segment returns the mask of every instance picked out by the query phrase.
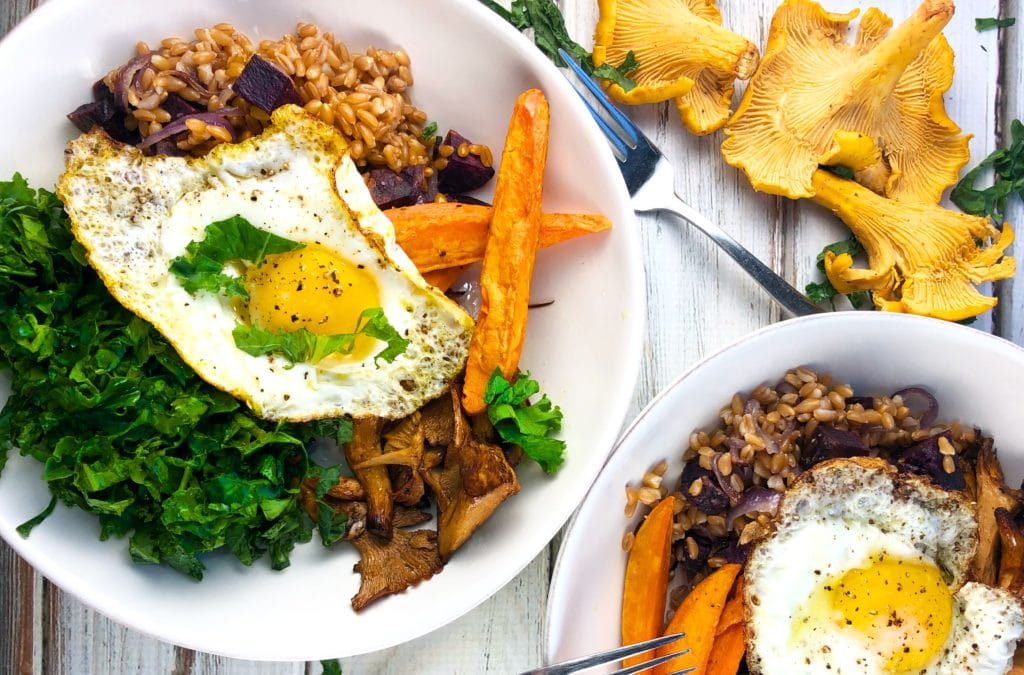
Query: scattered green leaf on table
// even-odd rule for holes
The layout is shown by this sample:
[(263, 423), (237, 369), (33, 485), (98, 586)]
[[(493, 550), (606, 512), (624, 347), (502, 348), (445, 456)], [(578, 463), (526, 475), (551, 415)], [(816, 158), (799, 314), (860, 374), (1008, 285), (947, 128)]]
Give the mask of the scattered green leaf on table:
[[(950, 200), (965, 212), (977, 216), (989, 216), (998, 225), (1004, 221), (1006, 202), (1011, 195), (1016, 194), (1020, 197), (1024, 197), (1024, 127), (1020, 120), (1013, 120), (1010, 125), (1011, 139), (1009, 147), (996, 150), (970, 171), (960, 180), (950, 193)], [(987, 187), (977, 189), (976, 185), (982, 174), (990, 166), (993, 170), (993, 183)]]
[(1015, 18), (1011, 17), (1005, 18), (998, 18), (991, 17), (987, 18), (975, 18), (975, 25), (976, 31), (980, 32), (998, 28), (1004, 28), (1013, 26), (1015, 23)]

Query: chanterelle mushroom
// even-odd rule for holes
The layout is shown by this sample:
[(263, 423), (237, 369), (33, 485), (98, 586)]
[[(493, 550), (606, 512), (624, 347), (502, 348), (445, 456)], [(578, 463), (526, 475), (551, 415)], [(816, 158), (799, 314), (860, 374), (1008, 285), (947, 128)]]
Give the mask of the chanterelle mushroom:
[(999, 528), (996, 513), (997, 509), (1005, 509), (1012, 516), (1020, 510), (1022, 493), (1008, 487), (1005, 482), (1003, 472), (993, 449), (989, 447), (980, 449), (976, 462), (977, 500), (979, 535), (979, 545), (971, 567), (971, 574), (975, 580), (991, 585), (996, 582), (997, 572), (996, 552), (999, 541)]
[(599, 0), (600, 17), (595, 32), (593, 59), (595, 65), (607, 63), (617, 66), (624, 62), (629, 52), (633, 52), (640, 67), (628, 75), (637, 81), (637, 86), (626, 93), (619, 84), (609, 84), (608, 93), (614, 100), (631, 104), (659, 102), (674, 98), (683, 121), (689, 130), (698, 134), (709, 133), (721, 127), (729, 117), (734, 79), (748, 79), (756, 68), (758, 59), (757, 47), (746, 39), (723, 28), (721, 16), (713, 0)]
[(990, 220), (947, 210), (932, 203), (897, 202), (880, 196), (858, 184), (822, 170), (813, 173), (814, 200), (831, 209), (847, 224), (866, 250), (869, 261), (868, 269), (852, 268), (853, 260), (848, 254), (827, 253), (825, 259), (826, 274), (836, 290), (842, 293), (871, 290), (876, 306), (884, 310), (917, 314), (955, 321), (974, 316), (996, 305), (998, 299), (981, 294), (974, 285), (982, 282), (1012, 277), (1015, 271), (1014, 258), (1002, 254), (1013, 241), (1013, 231), (1007, 222), (999, 232)]
[(443, 565), (437, 547), (437, 534), (432, 530), (419, 530), (411, 532), (395, 528), (390, 541), (383, 540), (367, 532), (351, 541), (360, 553), (360, 560), (353, 569), (361, 575), (360, 589), (351, 601), (353, 609), (358, 612), (380, 597), (401, 592), (441, 571)]
[[(839, 164), (852, 155), (862, 162), (857, 175), (869, 168), (875, 180), (862, 182), (885, 196), (902, 201), (938, 203), (944, 189), (956, 182), (960, 170), (969, 159), (968, 140), (945, 112), (942, 96), (952, 83), (953, 53), (941, 32), (954, 12), (953, 0), (925, 0), (908, 20), (890, 32), (892, 20), (874, 7), (865, 12), (853, 44), (847, 42), (848, 24), (858, 13), (832, 14), (810, 0), (786, 0), (773, 17), (765, 53), (735, 114), (726, 127), (722, 153), (728, 163), (744, 170), (756, 190), (796, 198), (813, 196), (812, 176), (821, 164)], [(841, 147), (859, 134), (874, 143), (882, 163), (871, 167), (862, 163), (876, 153), (863, 145)]]
[(488, 519), (503, 501), (521, 489), (515, 473), (499, 447), (468, 439), (461, 445), (452, 445), (447, 450), (444, 466), (424, 472), (424, 479), (435, 493), (438, 506), (438, 527), (439, 547), (442, 558), (446, 560)]

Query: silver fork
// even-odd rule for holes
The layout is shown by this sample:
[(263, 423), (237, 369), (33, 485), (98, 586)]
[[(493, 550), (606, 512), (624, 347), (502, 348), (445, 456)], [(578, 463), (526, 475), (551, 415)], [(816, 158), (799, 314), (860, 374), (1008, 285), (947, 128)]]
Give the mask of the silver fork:
[[(676, 633), (634, 644), (551, 665), (543, 668), (527, 671), (519, 675), (567, 675), (624, 659), (672, 643), (685, 637), (685, 633)], [(679, 651), (614, 671), (608, 675), (629, 675), (643, 672), (680, 656), (687, 654), (691, 651), (687, 648)], [(682, 675), (694, 672), (697, 668), (689, 667), (672, 673), (671, 675)]]
[(690, 223), (710, 238), (733, 259), (791, 315), (802, 316), (823, 311), (718, 226), (677, 196), (674, 189), (673, 170), (669, 162), (632, 121), (614, 106), (603, 91), (579, 66), (565, 50), (560, 49), (559, 54), (608, 115), (621, 129), (622, 133), (617, 132), (581, 92), (577, 91), (616, 152), (619, 167), (631, 196), (634, 209), (637, 213), (663, 212), (672, 214)]

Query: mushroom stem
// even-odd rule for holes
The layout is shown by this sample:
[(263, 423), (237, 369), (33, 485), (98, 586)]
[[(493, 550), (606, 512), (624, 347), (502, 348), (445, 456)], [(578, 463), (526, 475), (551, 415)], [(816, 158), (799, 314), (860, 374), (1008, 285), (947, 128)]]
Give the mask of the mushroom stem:
[(860, 92), (868, 89), (887, 94), (893, 91), (906, 69), (942, 31), (953, 15), (954, 11), (953, 0), (924, 0), (913, 15), (893, 30), (856, 64), (856, 71), (847, 79), (852, 98), (860, 98)]
[(863, 217), (862, 210), (872, 199), (883, 199), (868, 189), (855, 182), (844, 179), (827, 171), (819, 170), (813, 174), (812, 183), (815, 190), (814, 201), (830, 209), (846, 223), (857, 239), (864, 247), (869, 259), (869, 269), (852, 269), (853, 259), (847, 254), (831, 257), (826, 260), (829, 277), (838, 292), (847, 293), (871, 289), (890, 288), (895, 284), (894, 272), (895, 257), (891, 248), (878, 244), (886, 238), (881, 229), (881, 220), (871, 217)]

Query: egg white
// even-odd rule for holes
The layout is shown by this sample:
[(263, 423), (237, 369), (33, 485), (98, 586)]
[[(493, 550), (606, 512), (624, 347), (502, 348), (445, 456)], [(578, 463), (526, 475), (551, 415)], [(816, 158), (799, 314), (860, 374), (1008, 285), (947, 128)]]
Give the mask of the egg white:
[[(300, 421), (344, 415), (403, 418), (443, 392), (464, 365), (473, 320), (453, 302), (424, 281), (409, 258), (396, 243), (393, 227), (373, 202), (341, 138), (333, 128), (314, 119), (295, 106), (279, 107), (265, 133), (240, 143), (219, 145), (204, 158), (146, 157), (135, 148), (118, 144), (97, 129), (70, 142), (58, 192), (68, 211), (75, 235), (86, 249), (89, 261), (120, 302), (156, 327), (203, 380), (244, 400), (256, 413), (266, 418)], [(240, 317), (224, 294), (188, 293), (170, 271), (171, 262), (183, 253), (190, 242), (203, 238), (206, 225), (238, 214), (263, 230), (297, 242), (318, 243), (371, 271), (380, 289), (381, 306), (390, 324), (411, 343), (394, 361), (324, 359), (320, 364), (294, 363), (276, 355), (252, 356), (236, 348), (232, 333)]]
[(752, 673), (770, 675), (803, 673), (829, 675), (885, 672), (883, 659), (866, 645), (861, 636), (835, 629), (829, 617), (805, 614), (813, 591), (828, 580), (868, 564), (871, 557), (878, 554), (936, 566), (953, 594), (952, 624), (945, 645), (920, 675), (963, 673), (1005, 673), (1016, 643), (1024, 632), (1024, 614), (1016, 598), (1003, 591), (972, 583), (965, 585), (969, 563), (977, 547), (977, 525), (972, 506), (960, 495), (944, 491), (919, 478), (900, 476), (883, 460), (860, 459), (827, 461), (804, 474), (783, 498), (773, 532), (755, 547), (746, 567), (744, 590), (747, 615), (748, 664)]

